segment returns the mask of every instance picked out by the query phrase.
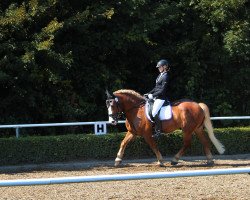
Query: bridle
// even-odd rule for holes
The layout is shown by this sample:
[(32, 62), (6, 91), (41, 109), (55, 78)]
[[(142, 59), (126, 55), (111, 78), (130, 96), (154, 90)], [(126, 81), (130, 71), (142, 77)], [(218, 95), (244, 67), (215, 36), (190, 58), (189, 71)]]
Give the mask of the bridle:
[(107, 116), (112, 117), (115, 121), (119, 121), (117, 120), (120, 119), (123, 115), (124, 117), (124, 112), (123, 112), (117, 97), (113, 98), (115, 99), (110, 99), (106, 100), (106, 105), (109, 110), (110, 105), (111, 106), (113, 106), (114, 102), (117, 102), (115, 103), (117, 111), (115, 114), (110, 114)]
[(120, 105), (120, 103), (117, 97), (113, 98), (115, 99), (110, 99), (106, 100), (106, 105), (108, 109), (111, 105), (112, 107), (113, 102), (117, 102), (115, 103), (117, 111), (115, 114), (109, 114), (108, 116), (113, 118), (114, 120), (118, 121), (121, 117), (125, 116), (125, 113), (127, 113), (132, 110), (136, 108), (142, 107), (142, 105), (145, 105), (146, 101), (144, 100), (135, 105), (128, 109), (123, 111), (123, 110)]

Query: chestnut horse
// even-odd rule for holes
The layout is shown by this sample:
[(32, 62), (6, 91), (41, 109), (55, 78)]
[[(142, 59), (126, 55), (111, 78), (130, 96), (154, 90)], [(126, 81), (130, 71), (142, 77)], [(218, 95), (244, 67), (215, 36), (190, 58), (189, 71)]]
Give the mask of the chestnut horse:
[[(117, 166), (121, 163), (127, 144), (137, 136), (142, 136), (156, 155), (158, 161), (158, 165), (163, 166), (163, 160), (162, 156), (152, 135), (152, 123), (147, 118), (145, 112), (145, 98), (138, 93), (132, 90), (117, 90), (112, 95), (106, 90), (107, 98), (106, 102), (109, 115), (109, 120), (112, 124), (116, 125), (121, 115), (125, 113), (126, 119), (126, 124), (127, 132), (121, 144), (115, 160), (115, 166)], [(213, 161), (211, 152), (209, 142), (205, 136), (204, 127), (206, 128), (210, 139), (220, 154), (223, 154), (225, 150), (224, 146), (218, 141), (214, 135), (209, 110), (206, 104), (202, 103), (198, 103), (188, 100), (182, 100), (172, 103), (172, 119), (162, 121), (162, 133), (169, 133), (180, 128), (183, 132), (183, 145), (182, 147), (172, 160), (171, 164), (173, 165), (178, 163), (178, 161), (188, 147), (190, 147), (193, 132), (197, 135), (204, 148), (208, 165), (213, 165)]]

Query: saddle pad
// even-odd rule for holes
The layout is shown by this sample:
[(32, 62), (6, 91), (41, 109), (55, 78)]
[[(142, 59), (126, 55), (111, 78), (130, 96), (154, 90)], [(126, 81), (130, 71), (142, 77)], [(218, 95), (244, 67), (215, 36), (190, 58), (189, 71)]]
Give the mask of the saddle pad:
[[(166, 105), (168, 106), (163, 106), (160, 111), (160, 120), (168, 120), (172, 118), (172, 109), (170, 105)], [(147, 101), (145, 108), (145, 112), (148, 119), (152, 122), (154, 122), (153, 118), (152, 120), (149, 113), (149, 106), (150, 106), (148, 102)]]
[(172, 115), (172, 110), (170, 105), (166, 106), (165, 106), (161, 108), (160, 113), (160, 120), (167, 120), (171, 119)]

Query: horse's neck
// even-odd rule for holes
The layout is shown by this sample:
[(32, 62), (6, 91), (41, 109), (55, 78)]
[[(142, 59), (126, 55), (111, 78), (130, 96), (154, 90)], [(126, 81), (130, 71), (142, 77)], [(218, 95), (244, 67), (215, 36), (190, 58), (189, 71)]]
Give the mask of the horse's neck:
[(142, 115), (144, 115), (144, 110), (142, 104), (142, 100), (138, 99), (130, 98), (126, 97), (122, 99), (123, 111), (126, 117), (128, 123), (131, 129), (130, 131), (134, 132), (138, 132), (139, 128), (140, 130), (139, 124), (143, 124), (139, 122), (141, 121), (139, 120), (143, 119)]
[(137, 114), (141, 106), (140, 105), (141, 102), (137, 100), (128, 100), (130, 101), (126, 101), (126, 103), (124, 105), (124, 112), (126, 116), (126, 118), (130, 119), (131, 120), (135, 118), (136, 116), (137, 118)]
[(134, 110), (135, 106), (136, 105), (132, 102), (130, 102), (125, 104), (124, 105), (124, 110), (125, 114), (130, 112)]
[(130, 96), (123, 95), (122, 97), (121, 95), (121, 99), (124, 109), (124, 110), (128, 110), (136, 105), (137, 101), (137, 100)]

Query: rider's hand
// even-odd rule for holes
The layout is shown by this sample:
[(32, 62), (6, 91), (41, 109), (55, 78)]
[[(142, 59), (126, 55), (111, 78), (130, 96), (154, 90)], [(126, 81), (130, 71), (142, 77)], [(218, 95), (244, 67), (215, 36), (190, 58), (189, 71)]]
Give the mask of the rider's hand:
[(153, 99), (153, 95), (152, 94), (148, 94), (148, 98), (151, 99)]

